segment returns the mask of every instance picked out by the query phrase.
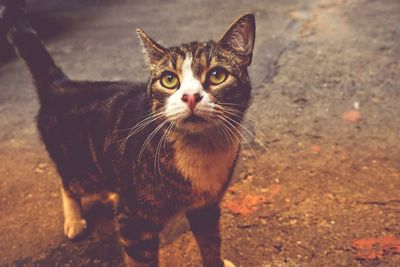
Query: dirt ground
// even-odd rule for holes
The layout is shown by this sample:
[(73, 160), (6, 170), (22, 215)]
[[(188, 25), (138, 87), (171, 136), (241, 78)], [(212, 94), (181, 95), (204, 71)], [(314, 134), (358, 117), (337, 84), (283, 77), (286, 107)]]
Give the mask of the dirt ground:
[[(139, 44), (134, 29), (139, 26), (167, 46), (196, 39), (205, 40), (218, 37), (234, 18), (247, 11), (256, 13), (257, 33), (254, 60), (250, 70), (254, 85), (253, 103), (248, 113), (242, 151), (232, 184), (224, 200), (221, 226), (223, 235), (223, 255), (240, 267), (343, 266), (400, 266), (400, 29), (400, 0), (321, 0), (187, 1), (69, 0), (30, 0), (29, 5), (30, 17), (58, 64), (74, 79), (109, 80), (140, 80), (147, 76)], [(35, 124), (35, 115), (38, 109), (37, 97), (26, 68), (0, 39), (0, 213), (0, 266), (122, 266), (120, 250), (115, 237), (109, 209), (100, 207), (88, 208), (87, 215), (91, 220), (91, 230), (84, 240), (69, 242), (62, 234), (62, 216), (59, 178), (38, 136)], [(201, 262), (195, 242), (183, 219), (178, 217), (164, 230), (161, 257), (162, 266), (200, 266)]]

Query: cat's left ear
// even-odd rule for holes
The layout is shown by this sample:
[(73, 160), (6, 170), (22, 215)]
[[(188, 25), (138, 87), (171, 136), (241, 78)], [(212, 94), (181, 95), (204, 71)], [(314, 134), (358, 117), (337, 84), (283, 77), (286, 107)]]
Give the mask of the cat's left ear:
[(255, 18), (253, 14), (245, 14), (232, 23), (225, 33), (218, 42), (222, 46), (234, 50), (238, 55), (241, 59), (241, 64), (247, 66), (251, 64), (252, 60), (253, 51), (255, 40)]
[(157, 62), (164, 56), (166, 52), (166, 48), (165, 48), (152, 39), (142, 30), (138, 28), (139, 29), (136, 29), (137, 34), (142, 43), (144, 49), (145, 57), (147, 61), (148, 64), (151, 65)]

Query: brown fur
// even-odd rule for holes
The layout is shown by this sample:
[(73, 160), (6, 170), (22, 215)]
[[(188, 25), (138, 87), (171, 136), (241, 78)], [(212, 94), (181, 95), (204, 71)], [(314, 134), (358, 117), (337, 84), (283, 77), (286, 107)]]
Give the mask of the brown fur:
[(195, 190), (209, 192), (211, 195), (216, 196), (227, 182), (229, 172), (236, 158), (239, 147), (239, 143), (236, 141), (235, 143), (218, 147), (219, 143), (213, 145), (201, 143), (193, 145), (186, 140), (178, 139), (173, 146), (175, 152), (174, 155), (174, 164), (184, 178), (190, 180)]
[[(72, 81), (55, 64), (28, 21), (22, 1), (5, 0), (4, 20), (9, 39), (27, 64), (33, 76), (41, 105), (37, 120), (42, 139), (61, 176), (63, 184), (62, 195), (65, 220), (65, 234), (70, 238), (75, 238), (85, 230), (86, 224), (82, 210), (82, 203), (89, 195), (115, 201), (116, 225), (128, 266), (158, 266), (159, 233), (167, 221), (178, 213), (185, 212), (192, 231), (199, 245), (204, 265), (208, 267), (221, 267), (230, 262), (222, 260), (220, 251), (221, 243), (219, 228), (220, 209), (219, 203), (230, 181), (239, 150), (240, 124), (250, 102), (251, 86), (246, 68), (251, 62), (255, 31), (254, 15), (246, 14), (234, 22), (219, 41), (193, 42), (176, 47), (165, 48), (155, 42), (141, 30), (137, 31), (143, 44), (150, 73), (146, 91), (146, 85), (126, 82), (89, 82)], [(162, 75), (171, 78), (169, 71), (181, 79), (183, 74), (187, 77), (185, 86), (164, 87), (160, 82)], [(222, 68), (228, 76), (226, 80), (216, 85), (209, 78), (214, 67)], [(195, 111), (192, 104), (203, 99)], [(171, 113), (162, 113), (168, 108), (172, 109)], [(117, 193), (112, 195), (104, 192)]]

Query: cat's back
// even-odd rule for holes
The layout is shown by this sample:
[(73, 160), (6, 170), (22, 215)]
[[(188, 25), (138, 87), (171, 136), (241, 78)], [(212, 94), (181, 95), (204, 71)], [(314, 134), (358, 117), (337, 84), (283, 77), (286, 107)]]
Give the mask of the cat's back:
[(148, 103), (146, 95), (146, 88), (145, 84), (129, 82), (103, 82), (71, 81), (68, 80), (59, 84), (55, 84), (53, 90), (53, 94), (42, 101), (38, 117), (38, 122), (39, 128), (42, 133), (60, 128), (64, 131), (72, 130), (81, 131), (95, 127), (95, 129), (115, 127), (115, 124), (122, 119), (122, 116), (129, 114), (131, 117), (130, 121), (134, 121), (142, 116), (148, 109)]

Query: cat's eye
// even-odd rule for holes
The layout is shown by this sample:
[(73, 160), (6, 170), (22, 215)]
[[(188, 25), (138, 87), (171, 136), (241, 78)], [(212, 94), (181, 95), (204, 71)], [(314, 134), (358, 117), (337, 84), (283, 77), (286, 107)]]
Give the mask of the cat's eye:
[(211, 70), (208, 75), (208, 79), (210, 83), (210, 84), (215, 85), (221, 84), (223, 82), (227, 79), (228, 75), (227, 71), (223, 68), (218, 67)]
[(179, 81), (179, 80), (176, 74), (167, 71), (162, 74), (160, 81), (162, 86), (166, 87), (164, 88), (172, 89), (178, 87)]

